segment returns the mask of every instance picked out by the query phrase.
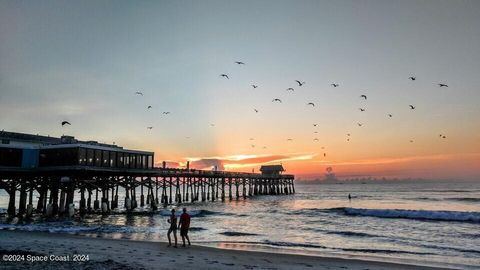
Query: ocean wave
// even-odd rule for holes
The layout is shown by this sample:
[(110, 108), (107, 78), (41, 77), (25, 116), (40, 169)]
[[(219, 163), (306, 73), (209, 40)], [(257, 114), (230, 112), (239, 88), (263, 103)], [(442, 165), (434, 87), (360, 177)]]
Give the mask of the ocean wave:
[(46, 222), (48, 223), (28, 224), (0, 224), (0, 230), (10, 230), (33, 231), (42, 232), (59, 233), (70, 233), (89, 232), (98, 230), (102, 226), (80, 226), (72, 224), (68, 222)]
[(227, 231), (219, 233), (226, 236), (254, 236), (259, 234), (251, 233), (238, 232), (232, 231)]
[(441, 211), (419, 210), (412, 210), (390, 209), (376, 209), (354, 208), (334, 208), (330, 210), (337, 211), (342, 210), (346, 215), (369, 216), (383, 218), (404, 218), (409, 219), (430, 220), (453, 221), (469, 222), (480, 223), (480, 212), (471, 212), (449, 211)]
[(361, 232), (345, 231), (327, 231), (326, 234), (332, 234), (345, 236), (362, 237), (381, 237), (381, 236), (365, 233)]
[(422, 252), (418, 252), (402, 250), (378, 249), (344, 248), (331, 247), (327, 247), (322, 245), (303, 243), (283, 242), (279, 242), (266, 240), (260, 243), (265, 244), (273, 246), (283, 247), (304, 248), (328, 249), (339, 250), (353, 252), (373, 253), (394, 254), (403, 254), (426, 255), (433, 255), (436, 253)]
[(455, 197), (451, 198), (445, 198), (445, 200), (459, 201), (462, 202), (480, 202), (480, 198), (464, 197)]
[[(192, 217), (203, 217), (213, 215), (234, 215), (229, 213), (218, 212), (207, 210), (201, 209), (199, 210), (195, 210), (187, 211), (188, 214)], [(170, 216), (171, 214), (171, 210), (161, 209), (159, 212), (161, 216)], [(179, 216), (183, 213), (180, 211), (176, 211), (176, 216)]]

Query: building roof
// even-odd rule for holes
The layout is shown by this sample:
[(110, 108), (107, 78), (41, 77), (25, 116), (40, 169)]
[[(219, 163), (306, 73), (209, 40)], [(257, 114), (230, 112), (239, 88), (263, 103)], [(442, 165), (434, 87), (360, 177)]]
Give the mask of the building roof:
[(22, 133), (3, 131), (3, 129), (0, 133), (0, 139), (6, 139), (14, 141), (18, 141), (43, 145), (47, 145), (70, 144), (75, 144), (79, 143), (84, 144), (100, 146), (114, 148), (123, 148), (116, 145), (110, 144), (100, 143), (96, 141), (81, 141), (76, 139), (72, 136), (63, 136), (59, 138), (57, 137), (53, 137), (47, 136)]
[(262, 165), (260, 169), (260, 171), (265, 172), (280, 172), (285, 171), (282, 165)]

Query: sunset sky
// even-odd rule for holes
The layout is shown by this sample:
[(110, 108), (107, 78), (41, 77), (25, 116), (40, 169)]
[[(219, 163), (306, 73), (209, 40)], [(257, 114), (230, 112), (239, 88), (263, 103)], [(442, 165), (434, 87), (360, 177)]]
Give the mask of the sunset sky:
[[(263, 164), (283, 164), (287, 171), (303, 179), (321, 178), (329, 165), (341, 177), (415, 177), (445, 179), (480, 179), (480, 1), (268, 1), (0, 1), (0, 129), (53, 136), (72, 135), (80, 139), (114, 143), (129, 148), (155, 151), (156, 162), (168, 161), (171, 166), (183, 166), (188, 159), (195, 168), (211, 168), (214, 164), (227, 170), (247, 171), (256, 170)], [(73, 125), (61, 128), (61, 120), (68, 120)], [(295, 80), (306, 81), (300, 88)], [(236, 65), (234, 61), (243, 61), (246, 65)], [(438, 82), (450, 86), (440, 88)], [(230, 79), (220, 77), (224, 72)], [(295, 92), (285, 91), (292, 86)], [(359, 97), (367, 94), (367, 101)], [(312, 101), (316, 107), (306, 105)], [(282, 103), (271, 101), (280, 98)]]

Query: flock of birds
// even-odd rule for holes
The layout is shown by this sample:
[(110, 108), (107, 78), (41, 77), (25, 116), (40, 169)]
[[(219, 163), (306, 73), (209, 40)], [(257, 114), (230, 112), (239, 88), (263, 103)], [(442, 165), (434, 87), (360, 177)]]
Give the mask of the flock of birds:
[[(299, 80), (294, 80), (295, 83), (300, 87), (304, 86), (307, 82)], [(218, 76), (225, 79), (230, 79), (228, 74), (223, 73)], [(282, 100), (279, 98), (273, 98), (272, 101), (274, 103), (282, 103)], [(62, 121), (61, 124), (62, 128), (66, 125), (71, 125), (70, 121)], [(329, 85), (335, 88), (340, 87), (340, 83), (332, 83)], [(366, 101), (368, 99), (367, 95), (363, 94), (358, 97)], [(437, 85), (440, 87), (450, 87), (445, 83), (438, 83)], [(294, 87), (289, 87), (285, 90), (294, 93), (295, 91)], [(133, 93), (138, 96), (144, 96), (143, 92), (137, 91)], [(238, 61), (233, 62), (238, 65), (245, 65), (246, 62)], [(315, 102), (309, 102), (305, 104), (308, 106), (315, 107)], [(447, 139), (446, 135), (442, 134), (438, 134), (440, 139)], [(415, 110), (417, 107), (411, 104), (407, 106), (412, 110)], [(417, 79), (414, 75), (407, 78), (412, 81), (414, 81)], [(162, 115), (168, 115), (172, 113), (169, 111), (162, 111)], [(260, 86), (256, 84), (251, 84), (252, 89), (256, 89)], [(363, 107), (359, 107), (359, 112), (364, 112), (367, 110)], [(347, 133), (347, 141), (350, 141), (351, 135), (350, 133)], [(359, 122), (356, 124), (360, 127), (364, 126), (364, 123)], [(153, 108), (151, 104), (146, 107), (148, 111)], [(257, 113), (261, 112), (257, 108), (253, 108), (254, 112)], [(394, 117), (392, 113), (385, 114), (390, 118)], [(151, 126), (147, 126), (147, 130), (151, 130), (155, 127)], [(286, 138), (290, 143), (294, 139), (290, 138)], [(316, 142), (320, 140), (317, 138), (312, 139)], [(212, 123), (209, 125), (214, 128), (215, 124)], [(251, 144), (251, 148), (255, 148), (255, 144)], [(319, 124), (313, 124), (314, 128)], [(318, 134), (318, 131), (314, 131), (314, 134)], [(251, 138), (249, 140), (253, 142), (254, 138)], [(265, 149), (268, 147), (264, 146), (261, 148)], [(412, 143), (415, 141), (411, 139), (410, 142)], [(323, 156), (326, 157), (326, 153), (323, 153)], [(325, 146), (320, 148), (325, 149)], [(191, 137), (185, 137), (188, 139)]]

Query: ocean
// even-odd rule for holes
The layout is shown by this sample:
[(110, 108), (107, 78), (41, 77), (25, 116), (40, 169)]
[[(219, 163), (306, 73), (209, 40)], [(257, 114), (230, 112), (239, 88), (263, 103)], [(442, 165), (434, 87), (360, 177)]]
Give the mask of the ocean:
[[(166, 234), (168, 227), (167, 219), (172, 207), (176, 208), (179, 215), (184, 205), (192, 216), (190, 236), (193, 244), (233, 249), (304, 254), (316, 256), (355, 258), (384, 261), (407, 262), (424, 265), (457, 267), (467, 269), (480, 269), (480, 182), (440, 182), (420, 182), (320, 184), (311, 185), (297, 184), (295, 195), (265, 196), (222, 202), (199, 202), (162, 208), (155, 212), (146, 212), (141, 209), (130, 215), (116, 213), (106, 216), (98, 214), (89, 215), (83, 220), (78, 219), (47, 222), (37, 217), (33, 222), (24, 224), (6, 223), (5, 214), (9, 198), (4, 191), (0, 191), (0, 229), (9, 230), (45, 231), (55, 233), (68, 233), (98, 237), (167, 242)], [(121, 201), (124, 195), (119, 193)], [(348, 193), (353, 197), (349, 201)]]

